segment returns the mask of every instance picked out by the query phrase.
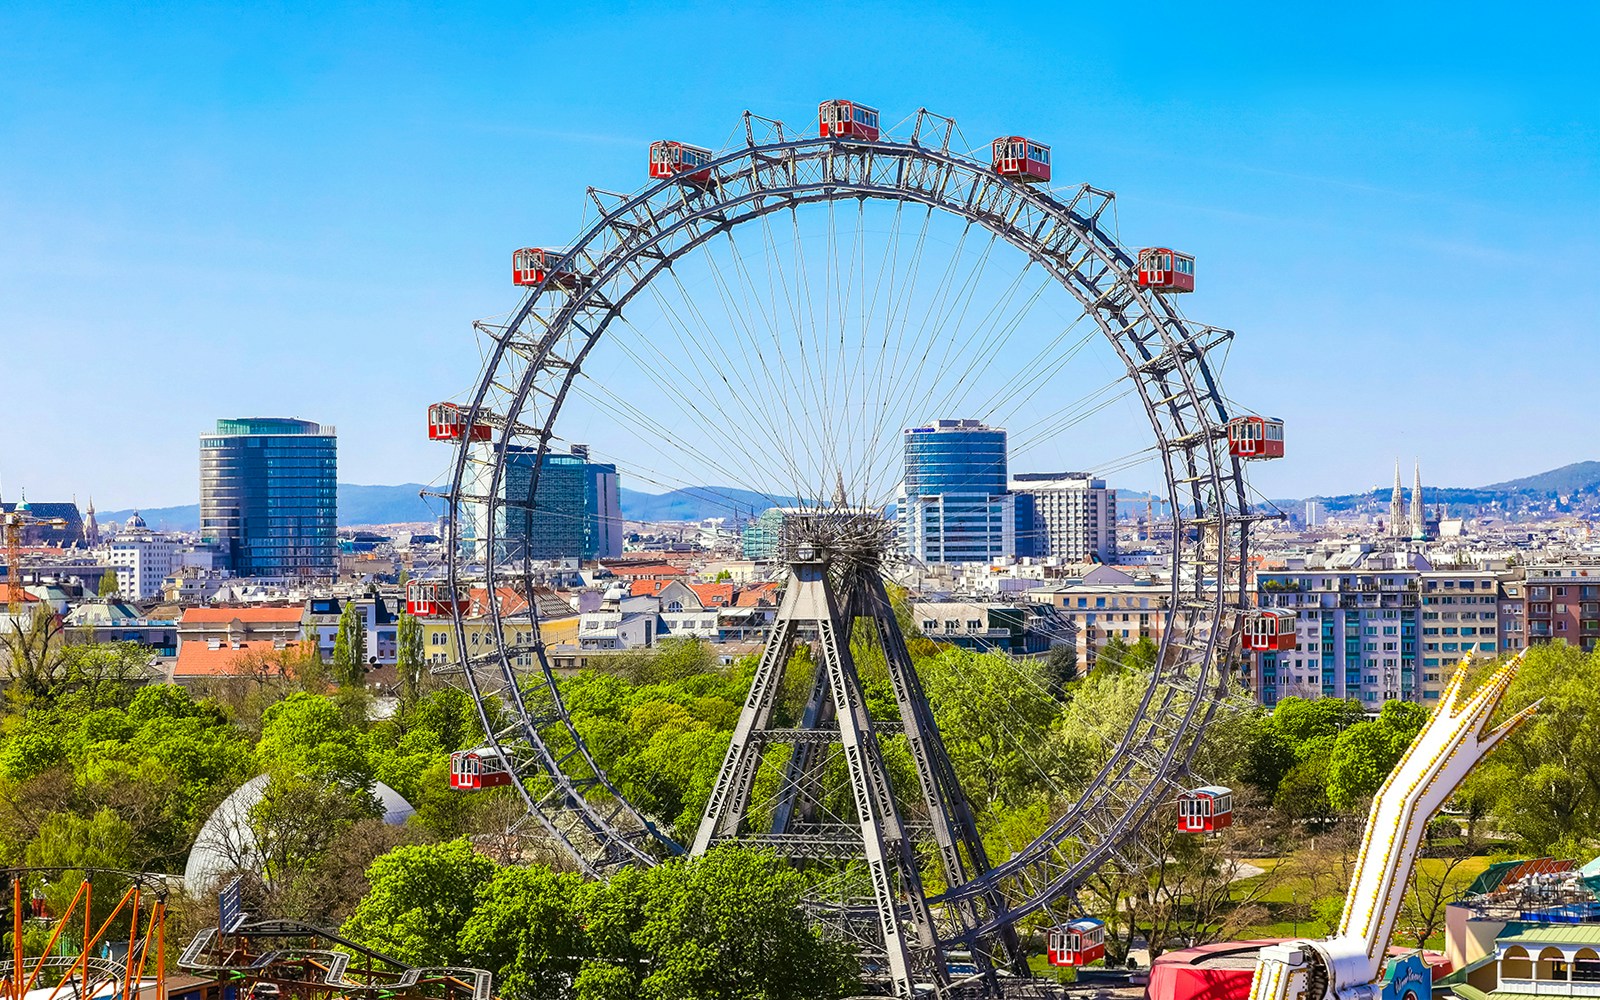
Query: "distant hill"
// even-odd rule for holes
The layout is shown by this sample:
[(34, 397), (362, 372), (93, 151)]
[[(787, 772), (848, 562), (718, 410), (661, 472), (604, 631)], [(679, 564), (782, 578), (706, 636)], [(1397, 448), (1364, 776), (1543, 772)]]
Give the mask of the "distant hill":
[[(799, 503), (791, 496), (772, 497), (739, 488), (709, 486), (684, 488), (657, 495), (623, 488), (620, 497), (623, 515), (628, 520), (691, 521), (714, 517), (752, 516), (774, 505), (786, 506)], [(389, 485), (338, 484), (339, 525), (367, 525), (435, 521), (442, 510), (441, 501), (426, 502), (419, 497), (420, 484)], [(195, 531), (199, 529), (199, 505), (137, 509), (152, 530)], [(96, 512), (99, 522), (125, 522), (135, 511), (131, 509)]]
[[(772, 496), (727, 486), (696, 486), (655, 494), (622, 488), (619, 495), (624, 519), (636, 521), (695, 521), (716, 517), (751, 517), (773, 506), (794, 506), (801, 502), (790, 496)], [(1600, 461), (1584, 461), (1518, 479), (1473, 488), (1424, 486), (1427, 503), (1472, 507), (1513, 499), (1524, 500), (1549, 496), (1600, 492)], [(339, 483), (339, 525), (367, 525), (435, 521), (443, 507), (439, 501), (426, 502), (419, 497), (420, 483), (385, 486)], [(198, 531), (198, 504), (140, 510), (141, 515), (154, 530)], [(1334, 511), (1365, 507), (1387, 508), (1389, 488), (1332, 496), (1312, 497)], [(1118, 514), (1123, 517), (1142, 516), (1148, 495), (1135, 491), (1118, 491)], [(134, 512), (130, 510), (96, 512), (100, 522), (123, 522)], [(1273, 501), (1286, 510), (1305, 501), (1297, 499)]]
[[(364, 485), (340, 483), (338, 487), (339, 525), (361, 525), (435, 521), (441, 508), (437, 500), (432, 508), (419, 497), (419, 491), (425, 488), (419, 484), (404, 484), (393, 486)], [(199, 527), (199, 504), (139, 509), (140, 515), (151, 529), (174, 531), (196, 531)], [(134, 513), (133, 509), (97, 512), (97, 519), (103, 523), (113, 521), (120, 523), (126, 520)]]
[[(1525, 477), (1479, 487), (1445, 487), (1424, 485), (1425, 501), (1431, 506), (1437, 504), (1471, 508), (1499, 504), (1504, 508), (1516, 508), (1528, 503), (1541, 504), (1558, 495), (1593, 494), (1600, 492), (1600, 462), (1584, 461)], [(1391, 494), (1391, 488), (1381, 486), (1368, 491), (1334, 496), (1320, 496), (1308, 498), (1320, 501), (1332, 512), (1367, 507), (1385, 510)], [(1304, 501), (1278, 501), (1281, 507), (1284, 503), (1298, 504)], [(1405, 493), (1409, 503), (1409, 483)]]
[(365, 525), (436, 521), (444, 509), (444, 501), (435, 499), (426, 502), (419, 495), (420, 491), (429, 487), (414, 483), (395, 486), (342, 484), (338, 486), (339, 521), (341, 525)]
[[(197, 531), (199, 526), (199, 504), (156, 508), (136, 508), (139, 514), (151, 529), (165, 531)], [(135, 509), (111, 511), (96, 511), (97, 522), (102, 525), (112, 522), (122, 523), (135, 513)]]
[(624, 488), (620, 490), (620, 505), (625, 519), (639, 521), (693, 521), (717, 517), (750, 517), (774, 506), (794, 506), (800, 504), (796, 498), (788, 496), (773, 496), (731, 487), (708, 486), (679, 489), (660, 494), (645, 493)]
[(1533, 492), (1567, 494), (1600, 488), (1600, 461), (1583, 461), (1538, 474), (1482, 487), (1484, 491), (1511, 492)]

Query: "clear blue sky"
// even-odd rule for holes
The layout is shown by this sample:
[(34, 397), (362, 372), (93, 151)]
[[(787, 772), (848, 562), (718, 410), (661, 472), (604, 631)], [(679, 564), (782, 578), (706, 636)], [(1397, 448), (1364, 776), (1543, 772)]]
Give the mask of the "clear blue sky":
[(1117, 190), (1123, 234), (1196, 251), (1204, 289), (1184, 303), (1188, 315), (1240, 331), (1225, 379), (1231, 396), (1290, 419), (1294, 457), (1254, 477), (1270, 496), (1345, 490), (1387, 481), (1394, 455), (1421, 456), (1429, 483), (1476, 485), (1600, 455), (1592, 419), (1599, 381), (1600, 131), (1594, 88), (1596, 17), (1585, 5), (1272, 6), (1215, 18), (1200, 4), (850, 4), (412, 4), (211, 6), (12, 3), (0, 8), (0, 373), (7, 414), (0, 464), (7, 496), (94, 498), (101, 509), (193, 502), (197, 492), (197, 437), (218, 415), (296, 415), (339, 425), (341, 481), (372, 483), (433, 480), (446, 457), (423, 439), (425, 404), (466, 390), (478, 368), (469, 322), (513, 307), (506, 257), (519, 244), (559, 245), (579, 230), (585, 184), (624, 191), (640, 187), (645, 144), (668, 134), (719, 144), (745, 108), (802, 124), (823, 96), (859, 96), (894, 120), (922, 105), (955, 116), (974, 140), (1014, 131), (1053, 140), (1057, 177)]

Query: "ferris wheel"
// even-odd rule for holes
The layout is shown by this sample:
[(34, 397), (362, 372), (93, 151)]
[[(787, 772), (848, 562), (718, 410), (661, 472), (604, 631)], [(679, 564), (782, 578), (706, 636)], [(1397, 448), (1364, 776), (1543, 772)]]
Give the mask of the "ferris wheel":
[[(590, 221), (571, 244), (516, 250), (512, 281), (525, 292), (508, 316), (477, 323), (486, 350), (481, 376), (467, 400), (431, 408), (428, 433), (456, 446), (446, 491), (449, 561), (445, 580), (412, 584), (414, 609), (455, 620), (457, 674), (476, 700), (488, 741), (455, 762), (459, 788), (513, 787), (524, 805), (527, 833), (557, 846), (593, 877), (738, 840), (849, 870), (814, 899), (815, 916), (856, 939), (898, 995), (960, 990), (948, 955), (970, 952), (980, 986), (1006, 965), (1019, 967), (1018, 922), (1063, 906), (1098, 868), (1148, 864), (1133, 833), (1184, 788), (1199, 738), (1228, 687), (1227, 665), (1247, 615), (1243, 571), (1250, 522), (1244, 460), (1282, 455), (1282, 423), (1234, 412), (1218, 385), (1217, 357), (1233, 333), (1183, 318), (1174, 296), (1195, 289), (1195, 258), (1166, 247), (1124, 247), (1109, 190), (1053, 186), (1050, 146), (1010, 135), (967, 153), (955, 121), (922, 110), (891, 128), (867, 105), (829, 100), (805, 134), (750, 112), (721, 151), (668, 140), (649, 147), (647, 187), (630, 195), (589, 188)], [(1041, 833), (1003, 858), (989, 857), (882, 583), (924, 517), (968, 515), (930, 510), (905, 487), (904, 450), (916, 429), (955, 414), (962, 426), (1011, 429), (1011, 458), (1143, 475), (1170, 506), (1170, 584), (1160, 595), (1159, 652), (1135, 714)], [(689, 493), (739, 521), (770, 507), (785, 512), (778, 549), (782, 598), (760, 636), (755, 679), (699, 827), (680, 831), (627, 798), (580, 733), (562, 698), (541, 613), (549, 573), (544, 534), (583, 532), (538, 502), (540, 484), (568, 474), (571, 460), (606, 459), (635, 482)], [(862, 635), (882, 654), (895, 716), (869, 713), (851, 643)], [(997, 501), (1005, 483), (978, 509), (990, 538), (1024, 539), (1026, 514)], [(798, 645), (815, 651), (804, 699), (785, 709), (783, 685)], [(825, 808), (815, 790), (830, 760), (849, 778), (845, 800)], [(883, 755), (886, 740), (904, 747), (913, 777), (895, 783)], [(468, 643), (468, 615), (488, 619), (482, 645)]]

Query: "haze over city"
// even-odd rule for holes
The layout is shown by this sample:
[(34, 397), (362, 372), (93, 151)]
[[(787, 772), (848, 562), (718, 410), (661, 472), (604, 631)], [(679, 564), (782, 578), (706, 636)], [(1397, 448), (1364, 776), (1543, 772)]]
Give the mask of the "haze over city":
[[(464, 392), (479, 374), (471, 320), (506, 313), (518, 299), (504, 279), (511, 248), (570, 239), (583, 225), (586, 185), (624, 192), (640, 186), (645, 145), (667, 133), (721, 145), (745, 111), (804, 122), (821, 94), (861, 94), (894, 121), (925, 107), (955, 116), (972, 146), (1010, 129), (1053, 141), (1057, 179), (1116, 188), (1121, 231), (1134, 242), (1170, 242), (1197, 254), (1203, 287), (1184, 308), (1239, 332), (1225, 372), (1230, 393), (1292, 426), (1301, 461), (1261, 471), (1254, 485), (1271, 497), (1347, 492), (1382, 482), (1393, 455), (1422, 457), (1430, 482), (1471, 487), (1597, 457), (1582, 421), (1549, 419), (1550, 400), (1587, 396), (1600, 293), (1588, 276), (1597, 246), (1596, 124), (1584, 91), (1594, 12), (1565, 7), (1536, 21), (1500, 23), (1487, 9), (1378, 10), (1334, 20), (1312, 10), (1196, 17), (1127, 34), (1110, 28), (1133, 15), (999, 7), (975, 21), (968, 7), (635, 5), (608, 10), (330, 6), (297, 16), (264, 11), (89, 6), (11, 5), (0, 19), (0, 211), (0, 333), (11, 413), (71, 413), (45, 433), (7, 435), (0, 461), (6, 495), (94, 497), (103, 509), (194, 503), (196, 439), (218, 415), (293, 414), (339, 427), (342, 482), (436, 482), (446, 460), (414, 430), (427, 403)], [(818, 25), (837, 24), (851, 43), (821, 42)], [(648, 386), (624, 370), (613, 383), (625, 394)], [(1121, 485), (1147, 490), (1156, 478), (1142, 468)], [(1498, 429), (1537, 427), (1495, 445)], [(1036, 54), (1039, 39), (1071, 42)]]

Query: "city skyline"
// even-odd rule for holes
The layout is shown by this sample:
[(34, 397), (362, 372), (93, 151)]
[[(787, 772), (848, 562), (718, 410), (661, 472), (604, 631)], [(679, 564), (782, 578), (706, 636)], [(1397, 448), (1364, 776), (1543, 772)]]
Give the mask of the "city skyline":
[[(878, 56), (754, 42), (746, 18), (702, 8), (681, 17), (641, 9), (580, 20), (561, 10), (521, 20), (411, 8), (375, 23), (356, 7), (293, 20), (246, 13), (125, 12), (95, 7), (10, 9), (0, 20), (12, 73), (0, 84), (0, 145), (32, 154), (0, 161), (0, 331), (17, 412), (46, 412), (66, 398), (77, 417), (39, 435), (11, 435), (0, 459), (6, 495), (94, 497), (103, 509), (193, 502), (193, 444), (213, 418), (234, 411), (317, 415), (353, 443), (341, 460), (347, 482), (438, 481), (448, 460), (421, 432), (426, 404), (463, 394), (478, 375), (470, 321), (514, 306), (504, 264), (515, 246), (565, 240), (580, 229), (585, 187), (637, 189), (648, 142), (667, 134), (720, 146), (744, 109), (803, 123), (821, 97), (860, 95), (896, 121), (923, 105), (953, 115), (974, 147), (1003, 132), (1028, 131), (1055, 143), (1057, 179), (1114, 188), (1128, 238), (1180, 245), (1198, 254), (1201, 289), (1183, 305), (1188, 315), (1239, 331), (1222, 373), (1235, 400), (1287, 420), (1291, 459), (1251, 473), (1267, 497), (1342, 492), (1370, 479), (1376, 462), (1353, 442), (1384, 439), (1383, 453), (1423, 454), (1439, 483), (1487, 484), (1595, 457), (1577, 421), (1494, 448), (1477, 428), (1543, 422), (1548, 398), (1576, 398), (1591, 386), (1585, 366), (1550, 362), (1591, 349), (1600, 296), (1585, 278), (1597, 237), (1576, 222), (1596, 215), (1594, 126), (1562, 90), (1578, 72), (1583, 25), (1527, 33), (1466, 14), (1450, 23), (1389, 11), (1375, 22), (1199, 19), (1180, 38), (1147, 32), (1057, 61), (1021, 91), (984, 67), (1025, 56), (1025, 39), (1071, 26), (1047, 12), (976, 15), (962, 8), (849, 8), (876, 31), (924, 43)], [(691, 81), (647, 72), (664, 39), (714, 49), (721, 57)], [(799, 39), (821, 13), (766, 9), (769, 37)], [(530, 63), (547, 79), (584, 78), (559, 100), (523, 100)], [(953, 59), (959, 46), (974, 71), (936, 79), (916, 71), (921, 58)], [(133, 412), (137, 448), (106, 449), (103, 430)], [(452, 72), (492, 40), (509, 56), (476, 74)], [(1313, 28), (1325, 44), (1306, 55), (1294, 43)], [(635, 455), (599, 453), (627, 475)], [(605, 50), (617, 55), (602, 71), (584, 69)], [(1147, 469), (1117, 485), (1149, 489)], [(1519, 349), (1534, 330), (1542, 350)]]

